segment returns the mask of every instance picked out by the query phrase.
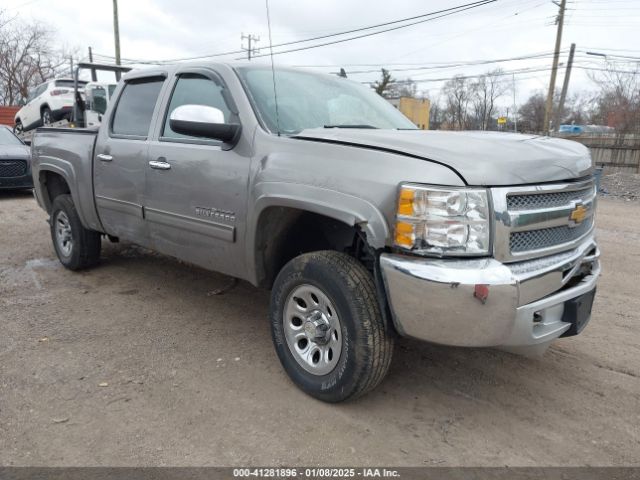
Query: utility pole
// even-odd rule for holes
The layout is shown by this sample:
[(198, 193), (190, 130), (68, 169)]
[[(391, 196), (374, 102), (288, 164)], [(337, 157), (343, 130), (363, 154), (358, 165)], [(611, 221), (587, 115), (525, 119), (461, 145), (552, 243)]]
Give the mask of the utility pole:
[[(250, 62), (252, 55), (259, 52), (259, 50), (255, 46), (256, 43), (259, 42), (260, 38), (261, 37), (250, 34), (246, 35), (243, 32), (241, 35), (241, 48), (247, 51), (247, 58)], [(247, 39), (247, 47), (245, 48), (242, 42)]]
[(571, 46), (567, 65), (560, 98), (557, 112), (555, 113), (554, 120), (554, 131), (558, 132), (560, 120), (561, 120), (560, 115), (561, 117), (563, 111), (567, 93), (571, 72), (574, 56), (576, 44), (572, 42)]
[[(118, 9), (117, 0), (113, 0), (113, 26), (114, 30), (115, 52), (115, 61), (116, 65), (121, 65), (120, 48), (119, 25), (118, 14)], [(116, 70), (116, 78), (119, 82), (120, 78), (120, 72)]]
[[(91, 70), (91, 77), (93, 82), (96, 82), (97, 80), (97, 74), (95, 69), (93, 67)], [(89, 63), (93, 63), (93, 59), (92, 48), (90, 45), (88, 48)]]
[(550, 123), (553, 106), (553, 98), (559, 59), (562, 36), (565, 9), (566, 5), (566, 0), (561, 0), (560, 4), (554, 1), (553, 3), (559, 6), (559, 13), (557, 19), (557, 30), (553, 62), (549, 87), (546, 103), (544, 121), (543, 125), (545, 134), (549, 135), (549, 123)]
[(513, 108), (514, 114), (513, 112), (514, 122), (514, 133), (517, 133), (517, 116), (518, 114), (516, 106), (516, 91), (515, 74), (512, 74), (512, 79), (513, 101)]
[(71, 76), (73, 79), (74, 75), (74, 65), (73, 56), (70, 56), (69, 58), (70, 64), (70, 68)]

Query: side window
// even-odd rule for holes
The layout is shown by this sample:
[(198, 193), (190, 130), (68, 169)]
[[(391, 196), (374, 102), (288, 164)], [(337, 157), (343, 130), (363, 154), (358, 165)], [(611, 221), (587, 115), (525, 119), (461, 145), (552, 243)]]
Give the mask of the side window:
[(170, 123), (170, 116), (174, 109), (183, 105), (204, 105), (217, 108), (224, 113), (225, 122), (229, 122), (231, 114), (222, 94), (222, 87), (218, 85), (213, 81), (200, 75), (194, 74), (187, 74), (179, 77), (173, 92), (166, 115), (162, 136), (166, 138), (197, 138), (177, 133), (171, 130)]
[(113, 118), (111, 132), (118, 135), (128, 135), (144, 137), (148, 135), (153, 113), (164, 79), (160, 78), (134, 80), (127, 82), (119, 99)]
[(35, 90), (31, 93), (29, 98), (31, 99), (35, 98), (39, 96), (46, 91), (47, 87), (47, 83), (40, 85), (34, 89)]

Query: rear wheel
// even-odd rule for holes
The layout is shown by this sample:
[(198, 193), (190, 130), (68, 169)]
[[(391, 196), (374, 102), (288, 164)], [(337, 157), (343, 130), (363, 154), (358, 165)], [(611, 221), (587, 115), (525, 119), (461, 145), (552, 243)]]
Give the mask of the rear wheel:
[(322, 251), (302, 255), (290, 261), (277, 276), (272, 292), (270, 314), (273, 341), (279, 358), (286, 372), (298, 387), (313, 397), (329, 402), (337, 402), (358, 397), (376, 387), (384, 377), (390, 365), (394, 341), (386, 331), (377, 299), (377, 293), (371, 274), (357, 261), (348, 255), (332, 251)]
[(52, 121), (52, 114), (51, 110), (47, 107), (45, 107), (42, 111), (41, 118), (43, 126), (51, 125)]
[(101, 234), (83, 227), (74, 204), (70, 195), (64, 194), (56, 197), (53, 202), (50, 221), (52, 239), (56, 253), (62, 265), (71, 270), (77, 270), (90, 267), (98, 263), (100, 255), (101, 243)]
[(20, 120), (16, 120), (16, 122), (14, 126), (13, 131), (16, 135), (20, 135), (21, 134), (24, 132), (24, 129), (21, 121)]

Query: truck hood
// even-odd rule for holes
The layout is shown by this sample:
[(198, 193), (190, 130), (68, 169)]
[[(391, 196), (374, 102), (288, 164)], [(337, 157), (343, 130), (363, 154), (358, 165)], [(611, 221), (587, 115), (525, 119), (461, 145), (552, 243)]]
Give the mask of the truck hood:
[(442, 164), (452, 169), (465, 180), (468, 185), (497, 186), (542, 183), (583, 177), (592, 173), (592, 162), (587, 148), (577, 142), (541, 136), (495, 132), (462, 132), (406, 130), (348, 129), (307, 129), (292, 137), (303, 140), (324, 142), (392, 152)]
[(30, 151), (29, 147), (22, 145), (0, 145), (0, 159), (30, 159)]

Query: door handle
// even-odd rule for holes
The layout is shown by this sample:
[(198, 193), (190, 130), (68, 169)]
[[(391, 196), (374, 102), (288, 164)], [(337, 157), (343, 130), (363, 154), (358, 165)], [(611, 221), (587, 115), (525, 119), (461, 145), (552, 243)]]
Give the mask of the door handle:
[(151, 160), (153, 161), (149, 161), (149, 166), (154, 169), (165, 170), (167, 170), (171, 169), (171, 165), (167, 162), (163, 161)]
[(114, 158), (110, 155), (106, 154), (98, 154), (97, 157), (100, 161), (107, 162), (111, 162), (113, 159)]

